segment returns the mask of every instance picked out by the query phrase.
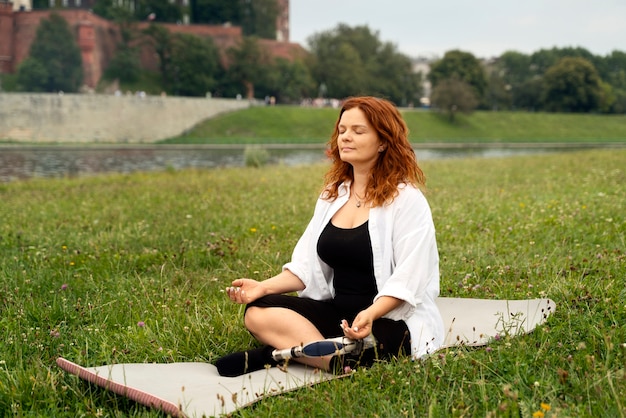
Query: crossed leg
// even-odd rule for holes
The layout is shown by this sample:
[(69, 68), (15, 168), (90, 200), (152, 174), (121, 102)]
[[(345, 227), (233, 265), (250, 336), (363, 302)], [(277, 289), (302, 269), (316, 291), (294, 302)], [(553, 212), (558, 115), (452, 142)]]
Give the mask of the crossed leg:
[[(308, 319), (291, 309), (279, 307), (265, 307), (249, 306), (246, 312), (244, 319), (245, 326), (256, 339), (264, 344), (279, 348), (288, 348), (299, 345), (303, 345), (318, 340), (325, 339), (319, 331)], [(304, 364), (324, 370), (329, 370), (331, 356), (311, 358), (303, 357), (294, 360)]]

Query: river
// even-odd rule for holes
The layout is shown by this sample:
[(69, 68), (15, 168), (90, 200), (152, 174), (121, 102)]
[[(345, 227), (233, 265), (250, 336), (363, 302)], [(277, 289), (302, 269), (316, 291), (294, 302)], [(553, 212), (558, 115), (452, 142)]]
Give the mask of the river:
[[(114, 145), (80, 146), (27, 146), (6, 144), (0, 146), (0, 183), (33, 178), (71, 177), (115, 172), (120, 173), (128, 173), (138, 171), (159, 171), (169, 169), (199, 168), (204, 169), (224, 167), (241, 167), (245, 165), (244, 152), (246, 146), (210, 145)], [(602, 146), (602, 144), (563, 146), (566, 144), (508, 144), (492, 145), (487, 144), (459, 145), (433, 144), (417, 147), (416, 152), (419, 160), (471, 157), (482, 158), (498, 157), (552, 152)], [(269, 154), (268, 164), (281, 164), (289, 166), (322, 162), (325, 160), (324, 149), (321, 145), (263, 145)]]

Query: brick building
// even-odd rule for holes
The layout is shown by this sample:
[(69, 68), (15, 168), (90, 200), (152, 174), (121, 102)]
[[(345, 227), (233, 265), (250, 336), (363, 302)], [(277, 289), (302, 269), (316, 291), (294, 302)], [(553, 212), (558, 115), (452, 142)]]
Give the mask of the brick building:
[[(102, 18), (83, 8), (67, 8), (53, 10), (67, 21), (74, 33), (82, 55), (85, 87), (95, 88), (114, 54), (120, 38), (119, 27), (113, 22)], [(13, 2), (0, 0), (0, 73), (14, 73), (22, 61), (27, 58), (40, 21), (47, 18), (53, 11), (49, 10), (30, 10), (30, 0), (14, 0), (21, 2), (17, 8)], [(229, 47), (234, 47), (242, 40), (242, 31), (240, 27), (225, 25), (191, 25), (161, 24), (174, 33), (186, 33), (204, 37), (210, 37), (223, 54)], [(290, 59), (295, 59), (306, 55), (306, 51), (298, 44), (288, 42), (289, 36), (288, 0), (279, 0), (282, 10), (277, 19), (277, 30), (278, 40), (259, 40), (260, 44), (274, 56)], [(148, 50), (144, 49), (140, 55), (143, 68), (156, 70), (158, 66), (158, 58)], [(144, 29), (149, 23), (138, 23), (138, 29)]]

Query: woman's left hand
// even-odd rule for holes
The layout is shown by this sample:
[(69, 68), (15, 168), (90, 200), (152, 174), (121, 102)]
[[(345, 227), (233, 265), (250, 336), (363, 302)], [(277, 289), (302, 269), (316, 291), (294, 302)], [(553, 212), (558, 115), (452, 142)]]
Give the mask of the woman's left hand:
[(355, 318), (351, 325), (346, 320), (342, 320), (341, 326), (344, 331), (344, 333), (348, 338), (356, 340), (365, 338), (371, 333), (372, 329), (372, 324), (374, 319), (367, 309), (360, 312)]
[(346, 336), (351, 339), (362, 339), (368, 336), (372, 331), (373, 322), (397, 307), (405, 301), (389, 296), (382, 296), (366, 309), (358, 313), (351, 325), (345, 320), (342, 320), (341, 326)]

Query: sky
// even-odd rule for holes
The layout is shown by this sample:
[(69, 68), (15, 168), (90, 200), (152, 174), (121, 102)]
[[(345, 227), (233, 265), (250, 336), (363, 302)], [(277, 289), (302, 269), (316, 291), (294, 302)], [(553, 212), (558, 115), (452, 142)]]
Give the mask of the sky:
[(596, 55), (605, 56), (616, 50), (626, 52), (626, 0), (376, 0), (290, 0), (290, 40), (308, 48), (307, 39), (314, 34), (331, 30), (343, 23), (351, 27), (367, 25), (373, 33), (377, 33), (380, 41), (393, 43), (399, 52), (412, 57), (441, 58), (447, 50), (458, 49), (471, 53), (478, 58), (499, 57), (503, 52), (512, 50), (527, 54), (555, 47), (583, 47)]

